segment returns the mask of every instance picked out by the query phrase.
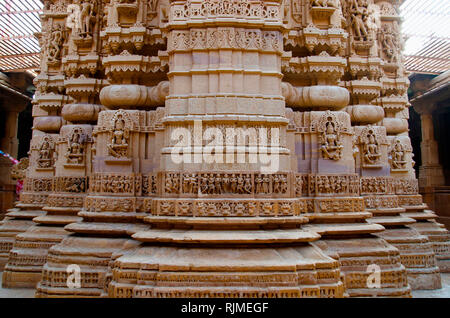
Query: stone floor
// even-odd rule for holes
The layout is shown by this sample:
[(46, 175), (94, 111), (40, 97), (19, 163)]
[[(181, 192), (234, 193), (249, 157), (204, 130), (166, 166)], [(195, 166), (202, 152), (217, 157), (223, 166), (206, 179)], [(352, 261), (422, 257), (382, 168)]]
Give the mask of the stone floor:
[[(443, 288), (439, 290), (425, 291), (413, 291), (413, 298), (450, 298), (450, 273), (445, 273), (447, 274), (442, 274), (442, 282)], [(34, 298), (34, 290), (28, 289), (5, 289), (0, 287), (0, 298)], [(2, 276), (0, 271), (0, 285), (1, 287)]]

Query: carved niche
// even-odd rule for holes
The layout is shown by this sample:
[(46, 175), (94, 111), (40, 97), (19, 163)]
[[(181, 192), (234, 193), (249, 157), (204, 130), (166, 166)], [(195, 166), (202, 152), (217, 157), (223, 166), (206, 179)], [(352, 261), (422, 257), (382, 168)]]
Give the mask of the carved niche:
[(342, 125), (337, 119), (335, 115), (328, 110), (320, 119), (317, 127), (317, 131), (319, 134), (319, 138), (320, 150), (323, 158), (325, 159), (339, 161), (342, 157), (342, 152), (344, 147), (341, 138), (341, 133)]
[(87, 136), (82, 127), (75, 127), (70, 134), (67, 139), (67, 146), (66, 155), (67, 164), (72, 165), (80, 166), (84, 166), (85, 162), (85, 151), (87, 139)]
[(46, 53), (47, 51), (47, 64), (55, 66), (59, 64), (61, 60), (62, 47), (66, 38), (64, 25), (60, 23), (55, 23), (52, 28), (48, 37), (47, 48)]
[(114, 113), (114, 115), (111, 120), (111, 127), (109, 132), (110, 136), (107, 146), (109, 153), (112, 157), (120, 159), (129, 157), (130, 133), (132, 126), (132, 122), (127, 113), (120, 110)]
[(384, 57), (387, 62), (392, 63), (397, 63), (399, 60), (399, 54), (401, 45), (400, 43), (398, 27), (395, 21), (393, 24), (383, 24), (381, 30), (379, 34), (379, 40)]
[(351, 29), (353, 36), (355, 49), (359, 50), (364, 49), (368, 49), (373, 46), (380, 23), (378, 7), (370, 2), (369, 0), (351, 0), (347, 2), (347, 11), (349, 15), (348, 20), (348, 24)]
[(390, 159), (391, 169), (394, 171), (405, 171), (407, 167), (407, 157), (406, 159), (407, 148), (402, 142), (399, 138), (395, 138), (392, 143), (391, 148), (389, 155), (390, 155)]
[(38, 161), (37, 159), (38, 168), (43, 169), (52, 169), (54, 165), (55, 147), (55, 143), (53, 139), (50, 135), (47, 135), (43, 136), (42, 140), (38, 148)]
[(93, 31), (97, 19), (98, 11), (98, 2), (95, 0), (77, 0), (72, 4), (67, 7), (69, 14), (67, 20), (67, 24), (68, 28), (72, 29), (72, 36), (74, 43), (80, 46), (91, 46), (93, 39)]
[(381, 159), (381, 136), (375, 131), (371, 125), (364, 128), (359, 138), (362, 152), (362, 157), (363, 167), (378, 167)]

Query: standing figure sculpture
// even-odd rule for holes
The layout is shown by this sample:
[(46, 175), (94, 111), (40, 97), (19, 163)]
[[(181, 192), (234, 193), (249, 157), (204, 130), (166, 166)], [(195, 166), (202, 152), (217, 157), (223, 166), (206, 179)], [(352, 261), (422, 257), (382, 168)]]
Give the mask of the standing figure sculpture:
[(381, 33), (380, 33), (382, 48), (386, 58), (389, 63), (393, 63), (397, 62), (397, 53), (399, 49), (398, 39), (397, 38), (394, 30), (388, 25), (384, 25)]
[(95, 11), (94, 4), (87, 0), (84, 0), (81, 4), (80, 20), (81, 24), (81, 34), (83, 37), (90, 38), (92, 33), (92, 23), (95, 18)]
[(350, 7), (351, 21), (352, 26), (355, 33), (355, 39), (359, 41), (365, 41), (369, 40), (369, 36), (368, 29), (366, 23), (368, 19), (368, 5), (367, 0), (352, 0), (352, 3)]
[(56, 24), (53, 30), (50, 35), (48, 46), (47, 55), (49, 64), (50, 63), (55, 63), (59, 62), (61, 55), (61, 46), (63, 45), (64, 41), (63, 26), (60, 24)]

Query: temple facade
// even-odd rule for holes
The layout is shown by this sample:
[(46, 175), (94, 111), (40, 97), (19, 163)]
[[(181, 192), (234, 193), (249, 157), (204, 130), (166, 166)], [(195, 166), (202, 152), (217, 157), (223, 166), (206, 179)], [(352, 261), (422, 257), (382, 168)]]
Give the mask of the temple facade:
[[(408, 135), (408, 80), (403, 63), (399, 0), (54, 0), (45, 2), (39, 39), (42, 48), (40, 73), (34, 81), (37, 89), (33, 102), (33, 132), (24, 187), (18, 204), (8, 212), (0, 227), (0, 267), (3, 271), (3, 287), (36, 288), (36, 297), (411, 297), (411, 289), (440, 289), (440, 272), (450, 272), (450, 235), (420, 196), (411, 141)], [(74, 288), (72, 271), (80, 277)]]

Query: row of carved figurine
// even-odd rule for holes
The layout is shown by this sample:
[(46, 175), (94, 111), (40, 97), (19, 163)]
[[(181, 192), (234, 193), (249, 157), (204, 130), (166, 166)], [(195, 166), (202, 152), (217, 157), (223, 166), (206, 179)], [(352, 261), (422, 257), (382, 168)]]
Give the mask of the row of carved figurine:
[[(137, 13), (140, 9), (137, 1), (113, 1), (105, 6), (103, 11), (99, 10), (99, 2), (83, 0), (78, 3), (68, 4), (61, 2), (49, 7), (45, 12), (47, 16), (52, 12), (65, 14), (66, 23), (56, 22), (50, 25), (45, 50), (49, 64), (57, 64), (61, 58), (62, 48), (69, 35), (73, 38), (74, 42), (83, 47), (92, 43), (95, 29), (107, 27), (118, 28), (116, 27), (135, 28), (143, 26), (142, 16)], [(170, 14), (173, 21), (182, 21), (188, 19), (208, 18), (228, 16), (244, 18), (259, 18), (279, 21), (283, 20), (282, 14), (287, 15), (290, 10), (294, 21), (303, 22), (297, 18), (306, 15), (300, 0), (292, 0), (290, 6), (287, 0), (283, 2), (284, 10), (281, 3), (272, 2), (270, 6), (262, 1), (251, 3), (247, 0), (207, 0), (197, 3), (193, 3), (189, 1), (184, 4), (174, 4)], [(345, 11), (348, 25), (356, 41), (363, 42), (373, 42), (380, 24), (378, 11), (388, 16), (394, 16), (398, 15), (392, 4), (387, 9), (385, 3), (377, 4), (381, 9), (375, 9), (373, 4), (367, 0), (353, 0), (342, 3), (338, 0), (311, 0), (312, 10), (316, 8), (327, 8), (338, 11), (341, 17)], [(401, 44), (401, 40), (396, 22), (391, 25), (385, 23), (378, 33), (387, 59), (391, 62), (397, 62)], [(149, 24), (157, 14), (158, 1), (145, 1), (149, 7), (146, 11), (149, 15), (147, 20)], [(165, 17), (161, 21), (167, 21), (167, 3), (161, 6), (160, 14)], [(135, 17), (130, 19), (129, 14)], [(308, 6), (307, 10), (311, 10)]]
[(96, 174), (89, 177), (64, 177), (42, 178), (25, 178), (24, 192), (51, 192), (108, 194), (143, 195), (155, 195), (159, 193), (166, 195), (221, 195), (225, 194), (236, 195), (277, 195), (291, 196), (290, 189), (294, 189), (295, 196), (328, 195), (338, 194), (342, 195), (397, 194), (418, 194), (418, 183), (416, 179), (396, 179), (389, 177), (359, 177), (355, 175), (325, 175), (285, 173), (271, 174), (265, 174), (250, 172), (195, 172), (191, 173), (173, 172), (166, 173), (155, 173), (146, 175)]
[[(330, 117), (327, 121), (319, 136), (320, 150), (324, 159), (339, 161), (342, 158), (344, 145), (338, 123), (337, 123)], [(116, 158), (125, 158), (129, 157), (130, 129), (125, 126), (125, 122), (120, 116), (115, 123), (114, 128), (110, 129), (110, 143), (106, 144), (110, 155)], [(83, 165), (85, 161), (85, 151), (88, 140), (87, 136), (83, 134), (81, 129), (74, 129), (71, 135), (67, 140), (67, 149), (65, 155), (67, 164)], [(381, 137), (376, 134), (373, 129), (369, 129), (368, 133), (360, 138), (363, 158), (364, 162), (369, 165), (375, 165), (381, 162)], [(50, 168), (54, 165), (56, 152), (53, 138), (49, 135), (45, 135), (41, 140), (41, 144), (37, 149), (39, 153), (37, 162), (39, 168)], [(406, 157), (407, 150), (400, 139), (396, 138), (392, 142), (390, 149), (390, 158), (391, 168), (397, 170), (405, 169), (407, 164)]]

